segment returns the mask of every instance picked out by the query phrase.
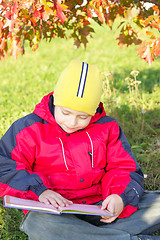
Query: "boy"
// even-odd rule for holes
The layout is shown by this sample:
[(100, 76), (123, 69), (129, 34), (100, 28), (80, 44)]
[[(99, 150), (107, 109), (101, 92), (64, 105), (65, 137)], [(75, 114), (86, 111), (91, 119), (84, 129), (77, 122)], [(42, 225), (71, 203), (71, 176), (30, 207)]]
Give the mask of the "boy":
[[(131, 151), (130, 146), (116, 120), (107, 116), (100, 100), (102, 89), (102, 82), (98, 68), (83, 62), (76, 60), (72, 60), (68, 67), (63, 71), (56, 85), (54, 92), (47, 95), (42, 100), (36, 107), (33, 113), (15, 122), (2, 138), (0, 144), (0, 193), (2, 197), (7, 194), (23, 198), (33, 199), (47, 204), (51, 204), (56, 207), (69, 205), (73, 203), (92, 204), (102, 204), (102, 208), (111, 211), (116, 216), (111, 218), (103, 217), (70, 215), (60, 216), (43, 213), (29, 212), (25, 215), (20, 228), (33, 240), (70, 239), (82, 239), (86, 240), (91, 238), (103, 240), (138, 239), (137, 233), (150, 233), (160, 228), (160, 218), (159, 213), (160, 205), (158, 201), (159, 193), (147, 193), (143, 195), (144, 189), (142, 184), (143, 174), (141, 169)], [(143, 235), (143, 239), (157, 239), (149, 237)], [(147, 215), (147, 210), (150, 205), (151, 213)], [(142, 196), (141, 205), (139, 202)], [(136, 211), (139, 205), (140, 209)]]

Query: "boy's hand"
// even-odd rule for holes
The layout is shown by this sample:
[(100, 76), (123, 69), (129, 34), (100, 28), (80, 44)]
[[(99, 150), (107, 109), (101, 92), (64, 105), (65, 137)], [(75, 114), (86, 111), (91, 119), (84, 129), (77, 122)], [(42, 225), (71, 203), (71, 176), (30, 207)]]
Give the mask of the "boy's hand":
[(109, 196), (103, 201), (102, 205), (102, 209), (104, 210), (106, 209), (108, 210), (116, 216), (114, 217), (101, 216), (103, 217), (101, 218), (103, 219), (99, 220), (105, 223), (110, 223), (114, 221), (121, 213), (123, 211), (124, 205), (122, 198), (118, 195), (117, 194), (113, 194)]
[(54, 191), (48, 189), (46, 190), (40, 194), (39, 199), (39, 201), (48, 205), (48, 204), (52, 204), (54, 207), (58, 208), (59, 206), (63, 207), (68, 206), (72, 204), (73, 204), (73, 202), (69, 200), (68, 200), (60, 195), (60, 194)]

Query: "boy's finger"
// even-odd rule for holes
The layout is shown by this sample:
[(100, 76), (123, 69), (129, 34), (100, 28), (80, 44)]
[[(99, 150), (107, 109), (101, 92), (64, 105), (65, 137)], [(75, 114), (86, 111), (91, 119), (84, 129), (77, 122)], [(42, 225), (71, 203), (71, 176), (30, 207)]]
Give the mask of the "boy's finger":
[(74, 203), (72, 201), (68, 200), (66, 202), (66, 206), (72, 205)]
[(117, 217), (111, 217), (107, 218), (106, 219), (104, 218), (100, 219), (100, 221), (106, 223), (110, 223), (114, 221)]
[(59, 206), (59, 205), (55, 199), (51, 198), (49, 200), (50, 204), (56, 208), (60, 207)]
[(109, 199), (107, 197), (102, 203), (102, 207), (101, 208), (102, 210), (106, 209), (109, 203)]
[(47, 205), (51, 204), (50, 203), (50, 202), (47, 198), (43, 198), (43, 200), (39, 201)]
[(57, 203), (59, 206), (64, 207), (71, 204), (70, 201), (64, 198), (60, 195), (56, 195), (54, 198), (54, 199)]

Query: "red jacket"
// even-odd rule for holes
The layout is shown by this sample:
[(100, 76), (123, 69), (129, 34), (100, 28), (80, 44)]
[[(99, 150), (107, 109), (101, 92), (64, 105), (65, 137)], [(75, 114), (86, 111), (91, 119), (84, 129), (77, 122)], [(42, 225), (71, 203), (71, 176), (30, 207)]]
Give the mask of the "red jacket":
[(0, 142), (0, 196), (9, 195), (38, 200), (39, 195), (48, 188), (57, 192), (76, 203), (92, 204), (104, 199), (111, 194), (117, 194), (122, 197), (125, 206), (123, 211), (119, 217), (127, 217), (135, 211), (140, 198), (143, 193), (143, 184), (142, 186), (143, 175), (142, 171), (133, 155), (129, 144), (121, 129), (115, 119), (107, 117), (101, 102), (95, 114), (86, 128), (70, 134), (63, 131), (55, 121), (54, 116), (53, 93), (50, 93), (42, 99), (41, 103), (36, 106), (34, 112), (16, 121), (10, 128), (2, 138)]

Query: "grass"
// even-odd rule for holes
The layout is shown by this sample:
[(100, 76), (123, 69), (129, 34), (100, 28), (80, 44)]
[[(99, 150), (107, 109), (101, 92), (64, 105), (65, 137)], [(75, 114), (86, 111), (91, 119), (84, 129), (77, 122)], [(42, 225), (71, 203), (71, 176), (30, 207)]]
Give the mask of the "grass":
[[(95, 31), (94, 38), (90, 39), (87, 49), (82, 48), (74, 49), (72, 40), (56, 39), (50, 43), (41, 42), (39, 49), (34, 53), (27, 47), (25, 56), (19, 56), (17, 62), (11, 57), (0, 63), (0, 117), (1, 121), (0, 128), (0, 137), (5, 133), (11, 124), (17, 119), (26, 115), (34, 110), (34, 106), (40, 101), (43, 96), (54, 89), (54, 86), (62, 70), (67, 66), (71, 59), (76, 58), (94, 64), (98, 65), (102, 72), (105, 84), (104, 87), (105, 92), (102, 98), (107, 114), (117, 119), (132, 146), (132, 150), (143, 169), (144, 173), (148, 175), (144, 182), (146, 189), (151, 190), (160, 190), (160, 177), (159, 173), (160, 167), (160, 106), (160, 100), (159, 96), (160, 88), (160, 59), (158, 59), (150, 66), (138, 57), (136, 51), (137, 46), (132, 46), (121, 50), (117, 44), (116, 39), (116, 32), (112, 32), (106, 27), (99, 27), (95, 24)], [(13, 239), (11, 240), (27, 239), (25, 234), (19, 232), (19, 225), (23, 216), (22, 211), (15, 209), (3, 209), (1, 199), (0, 208), (0, 239), (6, 240)], [(130, 74), (134, 70), (140, 71), (135, 80), (141, 81), (137, 89), (134, 76)], [(126, 79), (127, 77), (131, 79), (129, 83)]]

